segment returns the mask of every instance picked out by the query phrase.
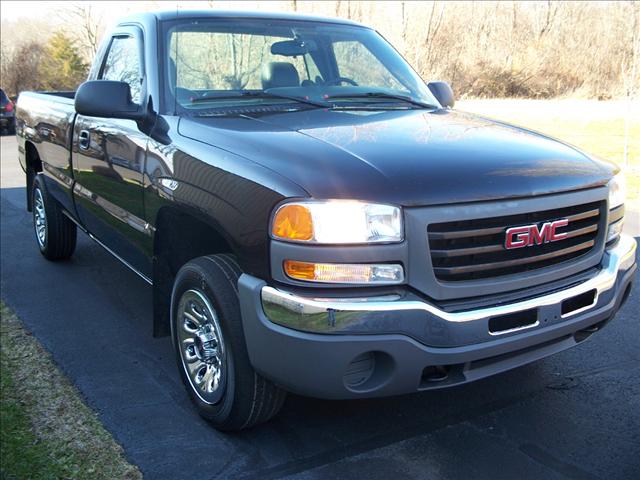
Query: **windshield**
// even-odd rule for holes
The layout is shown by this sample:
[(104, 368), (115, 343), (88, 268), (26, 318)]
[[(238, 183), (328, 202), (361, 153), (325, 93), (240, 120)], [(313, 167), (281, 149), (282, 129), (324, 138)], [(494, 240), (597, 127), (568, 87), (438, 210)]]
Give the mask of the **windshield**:
[(375, 31), (363, 27), (304, 21), (239, 19), (185, 20), (166, 22), (164, 29), (165, 34), (164, 77), (166, 106), (179, 112), (198, 112), (204, 110), (252, 105), (286, 105), (294, 108), (347, 105), (383, 105), (410, 108), (438, 105), (436, 101), (423, 81), (391, 46)]

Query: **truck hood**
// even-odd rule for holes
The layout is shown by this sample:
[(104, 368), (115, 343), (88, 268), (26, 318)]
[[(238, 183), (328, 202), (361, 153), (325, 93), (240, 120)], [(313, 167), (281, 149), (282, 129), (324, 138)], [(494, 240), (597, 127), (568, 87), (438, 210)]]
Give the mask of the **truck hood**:
[(573, 147), (537, 133), (466, 113), (454, 111), (394, 110), (370, 111), (314, 109), (303, 111), (220, 117), (182, 118), (179, 127), (180, 134), (245, 157), (278, 173), (306, 190), (312, 198), (343, 198), (380, 201), (407, 206), (443, 204), (540, 195), (576, 190), (602, 185), (610, 179), (615, 169), (612, 164), (591, 159)]

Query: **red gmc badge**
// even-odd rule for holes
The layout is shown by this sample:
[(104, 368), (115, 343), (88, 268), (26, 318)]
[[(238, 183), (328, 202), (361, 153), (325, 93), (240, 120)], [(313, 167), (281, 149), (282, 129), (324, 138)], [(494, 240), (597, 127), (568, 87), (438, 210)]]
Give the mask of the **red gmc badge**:
[(536, 245), (553, 242), (566, 238), (568, 234), (566, 232), (558, 233), (557, 229), (568, 225), (568, 219), (563, 219), (550, 222), (546, 222), (540, 227), (536, 224), (516, 227), (512, 227), (506, 230), (505, 249), (512, 249)]

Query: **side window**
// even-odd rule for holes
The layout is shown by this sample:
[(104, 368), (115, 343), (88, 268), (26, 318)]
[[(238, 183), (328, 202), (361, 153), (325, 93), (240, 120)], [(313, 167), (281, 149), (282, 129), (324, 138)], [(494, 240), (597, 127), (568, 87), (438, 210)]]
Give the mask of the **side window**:
[(127, 82), (130, 86), (132, 99), (134, 103), (140, 104), (142, 79), (141, 74), (141, 60), (137, 42), (135, 38), (130, 36), (124, 37), (114, 37), (109, 48), (105, 62), (99, 79)]

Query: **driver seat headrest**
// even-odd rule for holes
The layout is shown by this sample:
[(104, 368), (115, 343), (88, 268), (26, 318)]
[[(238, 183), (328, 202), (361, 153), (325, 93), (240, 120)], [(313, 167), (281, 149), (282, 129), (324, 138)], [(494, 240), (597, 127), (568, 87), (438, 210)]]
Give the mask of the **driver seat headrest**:
[(296, 87), (300, 86), (300, 82), (298, 73), (294, 65), (288, 62), (271, 62), (264, 65), (262, 69), (262, 85), (263, 89), (282, 87)]

